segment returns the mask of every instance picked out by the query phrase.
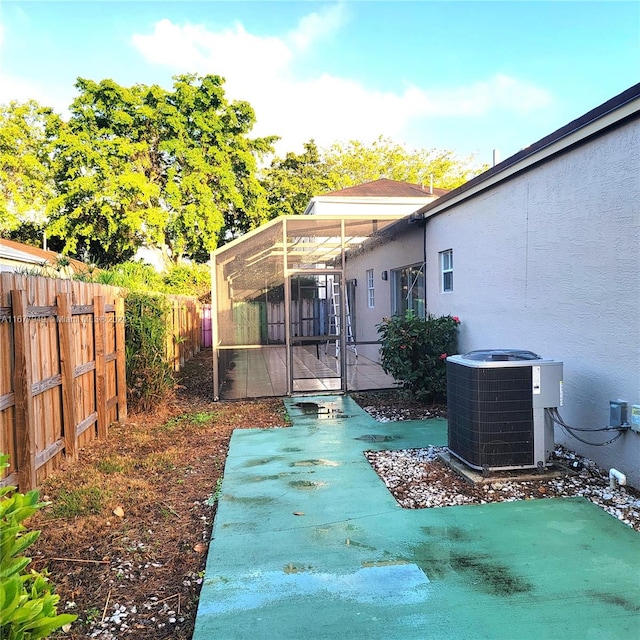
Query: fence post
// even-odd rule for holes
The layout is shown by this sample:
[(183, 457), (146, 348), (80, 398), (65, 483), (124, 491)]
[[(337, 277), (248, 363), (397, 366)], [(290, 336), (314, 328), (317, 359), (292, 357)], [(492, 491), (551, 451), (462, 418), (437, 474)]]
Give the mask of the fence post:
[(186, 318), (187, 314), (186, 303), (186, 299), (182, 298), (179, 300), (178, 313), (178, 328), (179, 344), (178, 359), (179, 366), (178, 370), (181, 370), (184, 366), (186, 358), (187, 343), (186, 342), (185, 330), (187, 325)]
[(184, 331), (187, 338), (186, 345), (186, 349), (185, 358), (188, 362), (193, 356), (193, 325), (192, 321), (193, 317), (193, 300), (186, 300), (185, 309), (186, 307), (186, 325)]
[(105, 340), (104, 336), (105, 328), (105, 301), (104, 296), (94, 296), (94, 317), (95, 367), (96, 404), (97, 416), (97, 434), (99, 439), (106, 439), (108, 435), (107, 414), (106, 379)]
[(11, 296), (14, 320), (15, 401), (16, 439), (18, 487), (21, 492), (26, 492), (36, 487), (36, 471), (35, 460), (36, 450), (34, 404), (32, 390), (31, 350), (27, 312), (27, 298), (25, 290), (11, 290)]
[(76, 430), (76, 421), (74, 390), (74, 373), (75, 359), (72, 330), (72, 322), (71, 293), (57, 293), (57, 315), (59, 342), (62, 389), (62, 399), (63, 423), (65, 447), (65, 455), (71, 461), (75, 461), (77, 457), (76, 445), (77, 441)]
[(173, 365), (174, 371), (180, 371), (180, 354), (181, 350), (180, 335), (180, 307), (179, 298), (175, 297), (172, 304), (173, 324)]
[(168, 299), (168, 306), (166, 318), (167, 329), (166, 332), (166, 355), (167, 359), (173, 371), (174, 364), (173, 325), (173, 300), (170, 296)]
[(123, 424), (127, 419), (127, 396), (126, 373), (125, 327), (125, 302), (123, 297), (118, 296), (115, 301), (115, 335), (116, 357), (116, 384), (118, 403), (118, 421)]

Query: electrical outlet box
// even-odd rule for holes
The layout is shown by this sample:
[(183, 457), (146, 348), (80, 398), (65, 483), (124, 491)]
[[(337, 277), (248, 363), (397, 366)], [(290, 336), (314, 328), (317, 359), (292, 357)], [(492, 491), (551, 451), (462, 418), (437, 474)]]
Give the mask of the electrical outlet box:
[(631, 409), (631, 420), (630, 422), (632, 430), (640, 434), (640, 405), (634, 404)]
[(614, 401), (610, 401), (610, 420), (609, 425), (615, 427), (621, 426), (627, 424), (627, 408), (628, 406), (626, 401), (618, 400)]

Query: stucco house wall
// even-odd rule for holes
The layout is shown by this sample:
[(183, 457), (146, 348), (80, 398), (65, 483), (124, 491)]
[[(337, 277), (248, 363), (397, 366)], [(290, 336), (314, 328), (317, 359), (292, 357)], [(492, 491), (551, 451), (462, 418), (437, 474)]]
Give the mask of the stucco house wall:
[(417, 198), (393, 198), (375, 197), (363, 198), (327, 196), (325, 198), (317, 197), (312, 200), (307, 210), (307, 215), (367, 215), (373, 218), (377, 215), (409, 215), (426, 204), (436, 200), (436, 196)]
[(365, 215), (373, 218), (377, 215), (409, 215), (421, 207), (433, 202), (439, 197), (446, 194), (448, 190), (384, 178), (316, 196), (311, 198), (304, 212), (305, 215)]
[[(400, 224), (404, 232), (374, 250), (361, 253), (355, 257), (347, 257), (345, 276), (347, 280), (356, 279), (357, 283), (355, 294), (355, 309), (351, 309), (352, 316), (355, 316), (355, 339), (358, 343), (378, 341), (379, 337), (376, 327), (384, 318), (391, 315), (392, 287), (392, 270), (415, 264), (422, 264), (424, 259), (423, 235), (421, 225), (403, 220)], [(358, 353), (379, 362), (379, 345), (358, 344)], [(368, 308), (367, 270), (373, 269), (374, 291), (374, 308)], [(387, 272), (387, 280), (382, 279), (383, 270)]]
[[(524, 348), (564, 363), (564, 407), (559, 411), (568, 424), (592, 429), (609, 425), (609, 400), (621, 399), (640, 405), (640, 125), (638, 118), (577, 145), (442, 211), (426, 212), (427, 288), (428, 311), (437, 314), (451, 314), (461, 317), (460, 352), (483, 348)], [(612, 445), (598, 447), (585, 445), (556, 428), (556, 441), (593, 459), (606, 469), (614, 467), (626, 474), (630, 484), (640, 488), (640, 434), (628, 431)], [(453, 249), (453, 292), (441, 293), (439, 253)], [(585, 434), (585, 438), (602, 442), (616, 434), (609, 432), (605, 434)]]

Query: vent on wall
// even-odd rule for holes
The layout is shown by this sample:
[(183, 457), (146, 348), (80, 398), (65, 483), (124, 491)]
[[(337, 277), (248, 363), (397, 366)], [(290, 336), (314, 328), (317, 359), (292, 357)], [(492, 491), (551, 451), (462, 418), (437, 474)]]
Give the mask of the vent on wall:
[(490, 469), (497, 470), (540, 468), (547, 465), (554, 446), (553, 424), (544, 409), (561, 406), (562, 362), (544, 359), (532, 352), (520, 350), (482, 350), (447, 358), (448, 447), (450, 452), (472, 468), (480, 470)]

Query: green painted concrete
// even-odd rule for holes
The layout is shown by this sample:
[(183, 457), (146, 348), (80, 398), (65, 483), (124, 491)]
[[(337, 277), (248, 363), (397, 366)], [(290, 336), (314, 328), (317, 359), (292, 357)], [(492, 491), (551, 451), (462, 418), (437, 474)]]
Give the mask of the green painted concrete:
[(446, 420), (376, 423), (349, 398), (320, 396), (303, 400), (328, 406), (334, 411), (320, 416), (298, 398), (285, 400), (294, 427), (274, 430), (239, 430), (233, 433), (208, 559), (193, 640), (325, 640), (485, 639), (492, 640), (560, 639), (637, 640), (640, 636), (640, 535), (583, 498), (554, 499), (418, 510), (401, 509), (362, 455), (366, 449), (397, 449), (446, 444)]

